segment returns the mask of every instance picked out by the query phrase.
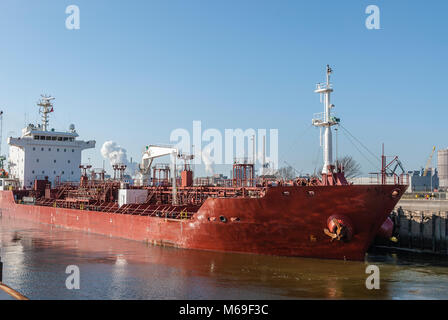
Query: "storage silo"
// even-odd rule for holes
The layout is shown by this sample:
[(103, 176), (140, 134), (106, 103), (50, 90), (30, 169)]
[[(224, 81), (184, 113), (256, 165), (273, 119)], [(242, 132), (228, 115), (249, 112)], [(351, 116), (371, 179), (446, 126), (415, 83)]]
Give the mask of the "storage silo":
[(438, 150), (438, 167), (439, 183), (439, 187), (442, 188), (448, 188), (448, 149)]

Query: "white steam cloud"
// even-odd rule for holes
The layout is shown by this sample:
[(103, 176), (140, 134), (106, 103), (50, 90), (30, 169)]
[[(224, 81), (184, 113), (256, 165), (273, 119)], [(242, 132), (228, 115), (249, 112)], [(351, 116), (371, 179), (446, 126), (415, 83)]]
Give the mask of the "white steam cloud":
[(207, 146), (202, 151), (202, 159), (204, 163), (205, 167), (206, 173), (212, 175), (214, 174), (214, 170), (213, 166), (214, 162), (211, 156), (211, 147)]
[(106, 141), (101, 148), (101, 154), (104, 158), (109, 160), (110, 165), (119, 164), (123, 164), (127, 166), (127, 171), (132, 175), (134, 175), (137, 168), (137, 163), (133, 162), (132, 164), (127, 157), (127, 153), (126, 149), (120, 146), (114, 141)]

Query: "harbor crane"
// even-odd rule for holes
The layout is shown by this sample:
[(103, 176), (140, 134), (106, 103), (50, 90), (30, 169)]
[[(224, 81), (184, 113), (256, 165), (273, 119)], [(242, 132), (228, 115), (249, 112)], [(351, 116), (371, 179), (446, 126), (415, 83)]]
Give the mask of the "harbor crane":
[(426, 177), (427, 174), (429, 169), (429, 165), (430, 165), (436, 148), (436, 146), (433, 146), (432, 153), (431, 151), (430, 157), (429, 157), (424, 170), (423, 176)]

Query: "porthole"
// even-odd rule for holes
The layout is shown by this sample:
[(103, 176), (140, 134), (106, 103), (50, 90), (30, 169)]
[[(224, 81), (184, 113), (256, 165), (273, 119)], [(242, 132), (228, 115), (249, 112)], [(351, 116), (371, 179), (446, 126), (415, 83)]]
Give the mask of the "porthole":
[(220, 216), (219, 218), (221, 222), (225, 223), (226, 221), (227, 223), (227, 218), (224, 216)]

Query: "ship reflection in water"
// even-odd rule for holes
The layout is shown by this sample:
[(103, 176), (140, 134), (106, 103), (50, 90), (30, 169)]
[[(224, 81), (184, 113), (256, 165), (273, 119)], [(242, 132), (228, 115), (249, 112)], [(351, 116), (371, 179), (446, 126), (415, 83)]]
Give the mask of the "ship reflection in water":
[[(30, 222), (2, 217), (0, 223), (1, 258), (4, 263), (3, 282), (32, 299), (298, 299), (328, 298), (333, 299), (448, 299), (448, 263), (437, 261), (411, 261), (392, 255), (368, 256), (366, 262), (357, 262), (264, 256), (260, 255), (224, 253), (156, 247), (144, 243), (67, 230)], [(380, 290), (368, 290), (365, 286), (366, 275), (365, 270), (370, 263), (380, 267), (381, 285)], [(77, 265), (80, 270), (80, 290), (68, 290), (64, 284), (68, 276), (65, 272), (67, 265)], [(0, 293), (0, 298), (9, 299), (6, 295)]]

